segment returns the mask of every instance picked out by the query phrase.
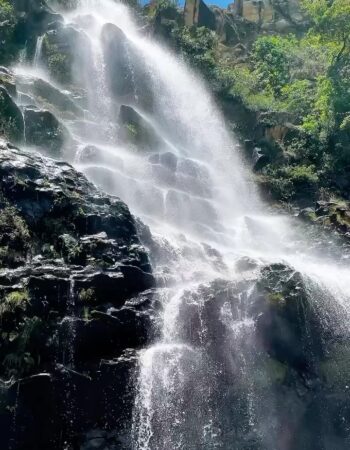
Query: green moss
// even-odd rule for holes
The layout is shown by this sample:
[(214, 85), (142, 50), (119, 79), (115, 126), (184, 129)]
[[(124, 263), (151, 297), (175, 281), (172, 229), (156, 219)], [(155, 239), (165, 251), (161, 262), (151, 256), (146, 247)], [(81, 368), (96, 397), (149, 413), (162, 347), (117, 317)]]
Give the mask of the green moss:
[(273, 292), (268, 294), (268, 299), (272, 304), (276, 304), (281, 305), (285, 303), (285, 300), (283, 294), (279, 292)]
[(3, 266), (14, 266), (24, 262), (30, 249), (30, 233), (27, 225), (23, 218), (19, 215), (19, 211), (13, 207), (4, 207), (0, 212), (0, 264)]
[(126, 126), (128, 137), (131, 141), (132, 141), (136, 140), (139, 133), (137, 126), (134, 124), (128, 123)]
[(79, 300), (84, 303), (88, 304), (93, 303), (96, 299), (96, 295), (94, 289), (89, 288), (87, 289), (82, 289), (79, 293)]
[(271, 381), (274, 383), (282, 384), (284, 381), (286, 377), (288, 369), (287, 365), (284, 364), (272, 358), (268, 358), (270, 359), (267, 362), (266, 367), (267, 373)]
[(47, 35), (43, 39), (43, 52), (46, 57), (48, 68), (51, 75), (58, 81), (62, 83), (69, 83), (71, 80), (71, 66), (72, 62), (70, 56), (64, 53), (60, 52), (57, 45), (51, 43)]
[(0, 321), (7, 315), (13, 315), (26, 311), (27, 307), (29, 303), (29, 296), (28, 291), (24, 290), (21, 291), (13, 291), (6, 295), (0, 305)]
[[(11, 141), (17, 134), (17, 127), (16, 120), (12, 117), (8, 117), (0, 116), (0, 135), (1, 135), (7, 140)], [(2, 104), (1, 92), (0, 95), (0, 109)]]

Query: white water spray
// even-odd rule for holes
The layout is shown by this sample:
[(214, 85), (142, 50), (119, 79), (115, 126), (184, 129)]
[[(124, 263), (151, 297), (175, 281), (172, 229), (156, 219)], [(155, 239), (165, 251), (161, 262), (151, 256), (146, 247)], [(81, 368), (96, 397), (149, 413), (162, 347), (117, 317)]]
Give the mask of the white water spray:
[[(341, 317), (348, 308), (350, 293), (347, 281), (350, 277), (350, 270), (326, 260), (320, 263), (320, 255), (313, 255), (306, 250), (307, 240), (296, 236), (287, 218), (267, 215), (239, 155), (237, 144), (225, 127), (224, 120), (201, 80), (166, 49), (140, 33), (127, 7), (109, 0), (86, 0), (80, 2), (79, 8), (65, 16), (66, 24), (74, 27), (89, 40), (91, 51), (85, 58), (84, 69), (89, 71), (84, 87), (87, 93), (89, 118), (80, 128), (71, 123), (65, 123), (74, 130), (78, 149), (71, 156), (77, 166), (91, 179), (108, 191), (121, 197), (133, 212), (149, 225), (154, 239), (163, 249), (155, 259), (153, 267), (163, 304), (161, 339), (156, 344), (141, 352), (132, 434), (134, 450), (222, 448), (220, 435), (226, 432), (219, 421), (214, 400), (217, 388), (217, 368), (212, 367), (204, 343), (209, 332), (202, 319), (205, 307), (203, 297), (197, 293), (200, 285), (208, 286), (214, 279), (239, 280), (241, 275), (235, 270), (235, 263), (242, 256), (248, 256), (261, 264), (285, 261), (319, 286), (332, 292)], [(248, 349), (255, 324), (246, 313), (244, 302), (250, 299), (248, 293), (238, 304), (239, 310), (235, 316), (223, 305), (221, 310), (222, 322), (233, 333), (229, 345), (241, 350), (236, 358), (241, 366), (240, 379), (246, 378), (249, 433), (257, 433), (253, 386), (248, 374), (254, 363)], [(104, 61), (103, 33), (107, 24), (113, 24), (113, 30), (122, 30), (130, 77), (125, 81), (125, 69), (113, 72), (113, 79), (131, 83), (132, 87), (124, 96), (112, 93), (107, 74), (110, 61)], [(122, 104), (132, 108), (157, 137), (155, 148), (147, 151), (137, 144), (116, 137), (123, 124), (118, 120), (119, 108)], [(199, 335), (193, 338), (197, 345), (188, 342), (183, 315), (183, 307), (198, 311)], [(134, 136), (138, 131), (129, 126), (128, 131)]]

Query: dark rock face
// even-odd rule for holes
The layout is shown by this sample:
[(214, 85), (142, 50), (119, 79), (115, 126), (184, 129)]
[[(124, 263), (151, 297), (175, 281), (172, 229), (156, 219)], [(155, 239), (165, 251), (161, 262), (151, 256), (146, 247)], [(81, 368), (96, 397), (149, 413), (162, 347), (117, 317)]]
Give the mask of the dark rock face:
[(60, 156), (61, 151), (65, 144), (68, 144), (70, 137), (68, 131), (58, 120), (53, 114), (48, 111), (37, 110), (27, 107), (24, 111), (25, 135), (26, 143), (29, 145), (33, 145), (48, 151), (49, 155), (55, 157)]
[(72, 101), (68, 96), (64, 94), (53, 86), (45, 81), (41, 79), (35, 79), (33, 85), (33, 90), (35, 95), (43, 99), (47, 102), (55, 107), (60, 111), (64, 113), (71, 113), (75, 117), (83, 117), (83, 110)]
[[(183, 325), (178, 331), (181, 340), (207, 355), (202, 383), (206, 383), (206, 376), (214, 388), (214, 395), (208, 394), (207, 405), (212, 411), (221, 431), (221, 448), (229, 449), (235, 441), (237, 448), (270, 449), (283, 449), (342, 448), (344, 437), (349, 438), (348, 428), (350, 421), (347, 405), (350, 399), (345, 387), (349, 374), (346, 364), (337, 362), (337, 358), (345, 358), (347, 338), (335, 329), (329, 330), (325, 319), (320, 313), (320, 301), (332, 302), (332, 296), (320, 290), (298, 272), (283, 264), (273, 264), (257, 269), (252, 260), (244, 265), (239, 261), (242, 272), (251, 271), (250, 276), (240, 281), (217, 280), (194, 291), (185, 292), (180, 306), (178, 323)], [(337, 408), (344, 412), (343, 422), (340, 426)], [(251, 420), (255, 423), (256, 430), (252, 430)]]
[[(127, 208), (119, 199), (104, 195), (66, 163), (59, 162), (1, 143), (0, 152), (1, 201), (0, 224), (2, 239), (0, 243), (0, 313), (2, 324), (0, 347), (0, 376), (3, 381), (0, 392), (0, 426), (4, 448), (29, 449), (61, 449), (68, 444), (72, 448), (95, 448), (100, 438), (108, 445), (121, 445), (119, 441), (130, 427), (133, 397), (132, 380), (136, 359), (135, 351), (147, 343), (154, 306), (152, 289), (154, 282), (147, 256), (137, 237), (134, 221)], [(11, 260), (2, 256), (14, 252), (17, 256)], [(94, 430), (105, 429), (99, 437)]]
[[(105, 62), (107, 60), (109, 65), (108, 70), (109, 83), (113, 92), (116, 97), (133, 97), (134, 87), (130, 65), (127, 55), (127, 46), (128, 44), (127, 39), (123, 32), (113, 24), (106, 24), (102, 31), (102, 36), (104, 47)], [(115, 74), (119, 74), (119, 76), (115, 76)]]
[[(155, 131), (150, 124), (137, 113), (131, 106), (121, 105), (119, 117), (119, 121), (122, 125), (119, 136), (121, 140), (135, 144), (140, 147), (150, 151), (157, 149), (162, 142), (162, 138), (158, 137)], [(163, 141), (164, 147), (166, 145)]]
[(5, 67), (0, 67), (0, 83), (7, 91), (11, 96), (15, 97), (17, 93), (15, 80), (14, 76), (10, 70), (9, 70)]
[(19, 20), (16, 29), (16, 36), (19, 43), (24, 44), (29, 40), (29, 42), (34, 38), (44, 33), (51, 22), (63, 22), (63, 19), (61, 15), (54, 12), (47, 4), (44, 0), (14, 0), (14, 6), (19, 18)]
[(5, 87), (1, 86), (0, 82), (0, 135), (4, 134), (14, 141), (19, 141), (23, 139), (24, 126), (23, 117), (21, 112)]
[[(149, 94), (153, 91), (149, 87), (150, 82), (148, 73), (144, 66), (144, 62), (142, 56), (137, 53), (137, 49), (127, 39), (122, 30), (112, 24), (105, 24), (102, 30), (102, 36), (104, 56), (107, 73), (107, 79), (113, 94), (117, 100), (125, 102), (127, 104), (137, 104), (148, 111), (152, 106), (152, 99)], [(138, 90), (136, 92), (136, 86), (138, 86)]]

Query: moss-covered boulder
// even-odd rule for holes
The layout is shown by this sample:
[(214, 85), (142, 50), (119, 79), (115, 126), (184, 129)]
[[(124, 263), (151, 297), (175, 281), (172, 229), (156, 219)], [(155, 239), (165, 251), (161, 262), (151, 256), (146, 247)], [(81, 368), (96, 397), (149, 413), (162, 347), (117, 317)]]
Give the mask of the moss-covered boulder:
[(155, 151), (162, 143), (166, 148), (166, 145), (158, 135), (150, 123), (149, 123), (136, 111), (132, 107), (125, 105), (120, 105), (119, 122), (121, 125), (119, 133), (119, 138), (123, 141), (136, 145), (140, 149), (144, 149), (150, 151)]

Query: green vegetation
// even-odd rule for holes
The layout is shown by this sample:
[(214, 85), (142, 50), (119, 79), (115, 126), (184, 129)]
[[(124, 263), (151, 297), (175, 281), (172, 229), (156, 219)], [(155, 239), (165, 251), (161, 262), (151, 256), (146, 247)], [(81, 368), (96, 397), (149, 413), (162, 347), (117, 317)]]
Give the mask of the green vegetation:
[(26, 309), (29, 301), (28, 291), (12, 291), (4, 297), (0, 305), (0, 322), (1, 322), (8, 317), (12, 318), (27, 310)]
[(6, 207), (0, 210), (0, 266), (6, 265), (12, 267), (24, 262), (30, 249), (30, 234), (26, 223), (20, 216), (17, 210), (13, 207)]
[(185, 60), (194, 68), (201, 72), (206, 78), (212, 82), (216, 82), (217, 61), (216, 52), (218, 41), (216, 34), (212, 31), (204, 27), (175, 27), (172, 32), (172, 36), (175, 42), (176, 47), (181, 53)]
[(69, 83), (71, 79), (71, 65), (72, 63), (70, 55), (60, 52), (57, 45), (51, 43), (47, 35), (43, 39), (43, 53), (47, 61), (47, 65), (50, 73), (55, 79), (61, 83)]
[(273, 292), (268, 294), (268, 300), (274, 305), (281, 305), (285, 303), (285, 300), (283, 294), (279, 292)]
[[(309, 25), (303, 33), (284, 35), (260, 32), (244, 51), (244, 56), (235, 57), (232, 49), (226, 48), (220, 43), (217, 34), (204, 27), (185, 27), (178, 21), (173, 21), (169, 39), (187, 62), (203, 75), (219, 98), (227, 102), (238, 102), (250, 113), (253, 121), (264, 130), (264, 137), (257, 142), (269, 159), (265, 167), (259, 169), (271, 192), (277, 199), (292, 201), (302, 198), (314, 199), (328, 190), (346, 197), (350, 184), (350, 166), (350, 4), (348, 0), (302, 0), (302, 6), (308, 17)], [(157, 3), (157, 9), (176, 8), (172, 3), (164, 1)]]
[(5, 62), (11, 60), (15, 52), (14, 37), (14, 32), (16, 24), (16, 19), (14, 9), (10, 2), (7, 0), (0, 0), (0, 60)]
[(86, 289), (82, 289), (79, 293), (79, 300), (83, 303), (88, 304), (86, 305), (93, 303), (96, 299), (96, 295), (94, 289), (90, 288)]
[(238, 97), (249, 110), (263, 112), (264, 125), (270, 127), (283, 126), (282, 139), (274, 139), (273, 145), (278, 147), (278, 158), (272, 158), (269, 164), (263, 169), (263, 173), (270, 178), (272, 189), (278, 198), (290, 200), (315, 194), (318, 186), (336, 191), (341, 195), (346, 195), (349, 185), (339, 186), (338, 179), (349, 177), (350, 163), (350, 142), (349, 123), (350, 101), (350, 3), (346, 0), (336, 0), (332, 2), (324, 0), (303, 0), (303, 5), (310, 16), (311, 25), (307, 33), (300, 37), (294, 35), (284, 36), (261, 36), (257, 38), (245, 63), (232, 68), (232, 85), (227, 93), (234, 98)]
[(22, 320), (18, 321), (13, 330), (8, 334), (6, 339), (3, 332), (3, 345), (6, 346), (6, 354), (2, 363), (6, 375), (9, 377), (13, 376), (18, 377), (28, 375), (32, 373), (37, 365), (40, 364), (40, 355), (39, 351), (40, 347), (38, 344), (41, 339), (41, 334), (44, 325), (41, 319), (35, 316), (33, 317), (23, 317)]
[(36, 364), (40, 359), (36, 342), (43, 324), (41, 320), (37, 317), (28, 317), (30, 305), (29, 294), (27, 290), (16, 290), (5, 295), (0, 301), (0, 313), (1, 335), (0, 347), (1, 351), (5, 356), (2, 362), (2, 366), (7, 376), (22, 376), (31, 373)]

